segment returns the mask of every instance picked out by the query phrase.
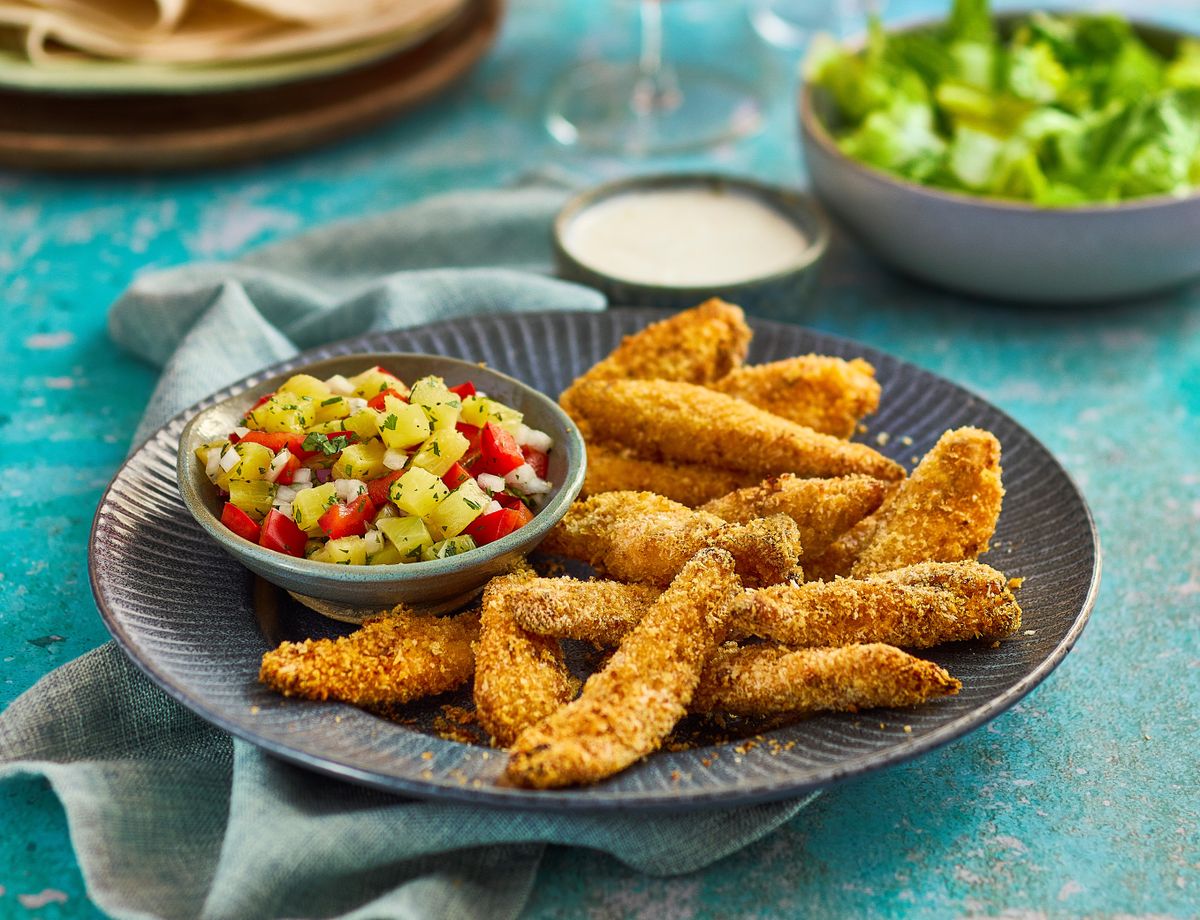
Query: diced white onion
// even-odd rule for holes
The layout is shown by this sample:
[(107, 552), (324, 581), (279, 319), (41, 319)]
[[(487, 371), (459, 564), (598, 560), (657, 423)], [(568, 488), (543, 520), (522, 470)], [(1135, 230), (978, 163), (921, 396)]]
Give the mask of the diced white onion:
[(393, 449), (390, 449), (385, 452), (382, 462), (384, 466), (391, 470), (399, 470), (403, 468), (407, 461), (407, 456), (405, 452)]
[(220, 469), (221, 456), (221, 452), (214, 448), (208, 451), (205, 471), (208, 478), (212, 479), (216, 478)]
[(530, 494), (541, 494), (549, 491), (552, 487), (550, 483), (539, 478), (530, 465), (526, 463), (508, 473), (505, 479), (506, 483)]
[(280, 501), (277, 499), (273, 506), (275, 510), (287, 517), (291, 518), (293, 514), (293, 507), (290, 501)]
[(219, 462), (221, 469), (228, 472), (234, 468), (240, 460), (240, 454), (230, 446), (222, 455)]
[(293, 501), (297, 493), (296, 489), (287, 485), (281, 485), (277, 487), (276, 496), (276, 501), (289, 502)]
[(487, 398), (487, 393), (482, 390), (477, 389), (475, 395), (476, 397), (481, 398)]
[(354, 392), (354, 388), (347, 379), (342, 375), (335, 375), (323, 381), (333, 394), (341, 396), (349, 396)]
[(289, 450), (285, 447), (275, 456), (271, 463), (266, 477), (269, 482), (275, 482), (278, 477), (290, 460), (292, 456)]
[(347, 401), (351, 414), (353, 414), (361, 411), (367, 407), (368, 401), (365, 399), (358, 397), (349, 397)]
[(487, 493), (492, 494), (503, 491), (506, 486), (505, 478), (486, 473), (480, 473), (477, 478), (478, 485)]
[(548, 453), (553, 448), (553, 439), (545, 432), (525, 426), (522, 426), (521, 436), (517, 437), (517, 443), (521, 446), (526, 446), (544, 453)]
[(353, 479), (338, 479), (334, 481), (335, 483), (335, 488), (339, 501), (344, 502), (349, 502), (356, 498), (367, 491), (365, 484), (359, 480)]
[(241, 439), (248, 435), (251, 430), (247, 427), (241, 426), (243, 427), (237, 427), (233, 429), (234, 434), (236, 434), (239, 439)]
[(313, 472), (310, 468), (299, 468), (293, 475), (293, 485), (296, 486), (311, 484)]
[(497, 511), (503, 510), (503, 507), (498, 501), (492, 500), (482, 513), (484, 515), (492, 514)]
[(365, 535), (366, 548), (369, 555), (378, 552), (383, 549), (383, 544), (382, 537), (379, 531), (375, 530), (370, 530)]

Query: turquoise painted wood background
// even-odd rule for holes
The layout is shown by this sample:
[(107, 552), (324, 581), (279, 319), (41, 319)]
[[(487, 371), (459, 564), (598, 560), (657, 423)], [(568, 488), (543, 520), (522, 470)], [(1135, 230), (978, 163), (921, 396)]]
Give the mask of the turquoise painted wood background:
[[(794, 320), (896, 353), (981, 392), (1043, 438), (1080, 482), (1096, 514), (1105, 548), (1105, 581), (1092, 623), (1062, 667), (1026, 701), (985, 728), (914, 763), (832, 789), (775, 836), (699, 874), (668, 880), (646, 878), (587, 851), (553, 850), (545, 861), (528, 911), (531, 917), (1007, 916), (1196, 916), (1200, 908), (1200, 716), (1200, 286), (1135, 303), (1067, 310), (1007, 307), (957, 298), (899, 279), (843, 242), (828, 266), (820, 293)], [(0, 706), (8, 703), (50, 669), (107, 640), (88, 591), (85, 558), (89, 523), (100, 492), (121, 461), (154, 378), (149, 369), (116, 351), (105, 338), (105, 309), (137, 271), (195, 260), (230, 258), (258, 244), (336, 219), (385, 210), (442, 190), (499, 185), (535, 167), (562, 168), (586, 181), (638, 169), (715, 166), (787, 184), (804, 183), (793, 124), (794, 60), (761, 47), (746, 27), (742, 3), (671, 4), (674, 36), (689, 54), (726, 61), (769, 88), (767, 128), (755, 138), (699, 156), (635, 164), (563, 152), (538, 127), (544, 89), (575, 57), (629, 48), (635, 22), (628, 4), (515, 0), (499, 46), (467, 83), (406, 119), (338, 146), (258, 166), (162, 178), (48, 178), (0, 173), (0, 377), (4, 494), (0, 531)], [(16, 781), (0, 786), (0, 918), (97, 916), (88, 901), (55, 799), (42, 783)], [(1200, 30), (1196, 3), (1129, 3), (1143, 15)], [(915, 0), (890, 4), (888, 18), (940, 10), (942, 3)]]

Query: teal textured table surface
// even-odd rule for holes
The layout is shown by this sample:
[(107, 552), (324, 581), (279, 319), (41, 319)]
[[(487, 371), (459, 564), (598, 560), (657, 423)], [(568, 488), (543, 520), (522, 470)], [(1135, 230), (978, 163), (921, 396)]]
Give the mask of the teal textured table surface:
[[(1088, 495), (1105, 546), (1104, 581), (1092, 622), (1062, 666), (1025, 701), (986, 727), (912, 763), (831, 789), (777, 834), (701, 872), (673, 879), (651, 879), (585, 850), (552, 849), (544, 860), (527, 913), (531, 917), (1006, 916), (1196, 916), (1200, 911), (1200, 628), (1200, 286), (1137, 302), (1068, 310), (986, 304), (937, 292), (889, 273), (841, 239), (824, 270), (821, 288), (793, 319), (887, 350), (976, 390), (1021, 421), (1054, 451)], [(794, 60), (760, 46), (748, 29), (741, 4), (682, 4), (674, 37), (690, 51), (747, 66), (772, 96), (763, 133), (702, 155), (636, 163), (564, 152), (539, 127), (545, 88), (575, 57), (630, 43), (634, 21), (629, 6), (517, 0), (496, 49), (470, 79), (433, 104), (367, 135), (305, 155), (238, 169), (157, 178), (52, 178), (0, 173), (0, 291), (5, 317), (0, 348), (0, 428), (6, 451), (5, 511), (0, 523), (0, 703), (3, 707), (52, 668), (108, 640), (87, 587), (86, 555), (89, 524), (100, 493), (120, 463), (154, 381), (152, 370), (111, 346), (104, 331), (107, 307), (140, 269), (237, 256), (255, 246), (332, 220), (385, 210), (443, 190), (500, 185), (536, 168), (556, 168), (587, 181), (639, 169), (720, 168), (792, 185), (804, 183), (794, 124)], [(0, 788), (0, 917), (99, 917), (87, 899), (57, 800), (41, 781), (9, 781)], [(1136, 3), (1139, 14), (1200, 30), (1194, 3)], [(888, 18), (938, 11), (942, 4), (917, 0), (890, 4)]]

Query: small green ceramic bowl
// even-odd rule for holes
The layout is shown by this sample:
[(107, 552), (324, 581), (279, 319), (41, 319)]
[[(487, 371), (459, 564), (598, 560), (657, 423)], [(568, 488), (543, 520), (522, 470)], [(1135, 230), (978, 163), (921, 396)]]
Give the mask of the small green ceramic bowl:
[[(593, 287), (605, 293), (610, 304), (682, 310), (690, 308), (714, 296), (743, 307), (747, 312), (763, 317), (793, 321), (803, 315), (803, 307), (813, 289), (830, 237), (830, 225), (817, 203), (802, 192), (738, 177), (715, 173), (667, 173), (632, 177), (602, 184), (577, 194), (558, 212), (553, 229), (553, 242), (558, 276)], [(661, 285), (627, 279), (603, 271), (572, 252), (567, 241), (572, 222), (589, 208), (615, 197), (632, 193), (682, 189), (699, 189), (719, 194), (740, 195), (758, 201), (795, 226), (806, 237), (807, 245), (797, 262), (781, 271), (724, 284), (689, 285)]]
[[(177, 475), (181, 496), (195, 519), (223, 548), (254, 573), (292, 593), (331, 603), (311, 605), (330, 615), (354, 620), (354, 615), (339, 616), (337, 610), (380, 609), (402, 603), (428, 612), (450, 609), (470, 600), (490, 578), (503, 573), (535, 547), (564, 515), (582, 487), (586, 468), (585, 446), (578, 428), (552, 399), (511, 377), (467, 361), (430, 355), (371, 353), (339, 357), (289, 369), (199, 413), (191, 419), (181, 434)], [(372, 566), (345, 566), (296, 558), (261, 547), (233, 533), (218, 520), (224, 503), (195, 454), (196, 446), (228, 436), (259, 397), (272, 392), (290, 376), (303, 372), (323, 379), (336, 374), (350, 376), (378, 364), (408, 382), (429, 375), (442, 376), (450, 386), (470, 380), (490, 396), (522, 412), (528, 424), (549, 434), (553, 439), (547, 477), (555, 485), (530, 523), (500, 540), (455, 557), (408, 564)]]

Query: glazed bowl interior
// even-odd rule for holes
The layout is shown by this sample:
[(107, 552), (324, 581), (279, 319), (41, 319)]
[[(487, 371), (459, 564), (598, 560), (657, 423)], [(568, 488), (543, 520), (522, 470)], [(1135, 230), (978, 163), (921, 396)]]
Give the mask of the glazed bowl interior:
[[(301, 595), (341, 605), (379, 607), (403, 603), (428, 610), (445, 609), (470, 598), (489, 578), (507, 571), (513, 563), (533, 549), (564, 514), (582, 487), (586, 463), (584, 444), (577, 427), (552, 399), (515, 379), (477, 364), (433, 355), (372, 353), (339, 357), (288, 369), (226, 400), (198, 412), (181, 434), (177, 476), (183, 501), (202, 528), (248, 568), (274, 584)], [(547, 478), (554, 485), (529, 523), (499, 540), (457, 556), (408, 564), (368, 566), (337, 565), (292, 557), (259, 546), (234, 534), (219, 521), (224, 501), (209, 480), (194, 448), (225, 437), (240, 424), (247, 409), (294, 374), (306, 373), (321, 379), (337, 374), (349, 377), (377, 364), (408, 383), (428, 375), (442, 376), (450, 387), (470, 380), (487, 395), (524, 413), (526, 425), (549, 433), (555, 444), (549, 455)]]

